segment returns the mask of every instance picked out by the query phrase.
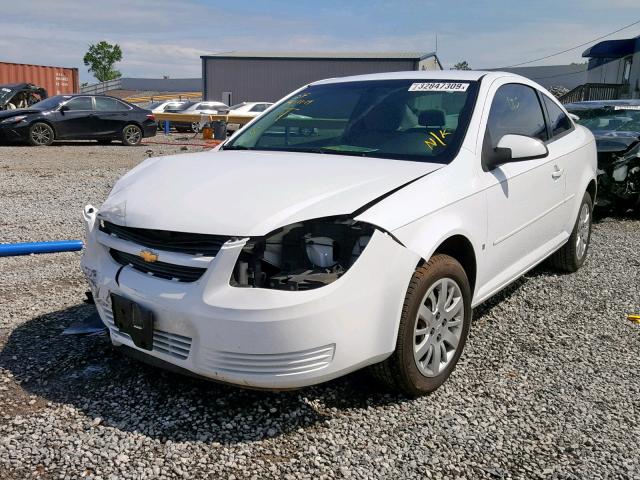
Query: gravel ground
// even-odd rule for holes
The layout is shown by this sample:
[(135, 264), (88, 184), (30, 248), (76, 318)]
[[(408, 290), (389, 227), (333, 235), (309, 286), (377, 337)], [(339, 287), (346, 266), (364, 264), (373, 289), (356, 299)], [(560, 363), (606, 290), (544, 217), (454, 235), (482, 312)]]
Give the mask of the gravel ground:
[[(559, 275), (541, 266), (476, 311), (470, 339), (461, 362), (449, 381), (432, 396), (412, 400), (385, 392), (362, 373), (296, 392), (274, 393), (248, 391), (178, 376), (129, 360), (112, 349), (106, 337), (64, 337), (59, 334), (68, 324), (91, 313), (92, 307), (82, 303), (86, 286), (80, 272), (78, 253), (0, 259), (0, 478), (15, 480), (27, 478), (162, 478), (451, 478), (640, 478), (640, 378), (637, 371), (640, 346), (640, 326), (627, 321), (626, 314), (640, 311), (640, 221), (627, 218), (605, 218), (595, 224), (589, 261), (577, 275)], [(82, 238), (81, 209), (86, 202), (99, 204), (120, 175), (146, 157), (145, 148), (99, 147), (87, 143), (46, 148), (0, 147), (0, 241)], [(153, 155), (179, 152), (179, 146), (152, 145)]]

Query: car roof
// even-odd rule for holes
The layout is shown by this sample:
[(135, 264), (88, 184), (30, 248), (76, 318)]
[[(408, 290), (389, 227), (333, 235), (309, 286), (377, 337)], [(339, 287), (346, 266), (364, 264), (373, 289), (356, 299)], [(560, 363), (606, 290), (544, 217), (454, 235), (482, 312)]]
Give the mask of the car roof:
[(85, 97), (89, 96), (94, 97), (98, 97), (113, 98), (119, 100), (125, 101), (126, 103), (126, 100), (113, 96), (102, 94), (101, 94), (100, 94), (78, 93), (80, 94), (60, 94), (52, 96), (53, 97), (75, 98), (76, 97)]
[(329, 84), (334, 83), (364, 81), (389, 80), (429, 80), (440, 81), (444, 80), (465, 81), (476, 81), (485, 76), (489, 76), (495, 78), (507, 76), (517, 78), (522, 78), (521, 76), (507, 72), (472, 70), (426, 70), (422, 71), (414, 71), (392, 72), (360, 75), (344, 77), (334, 78), (313, 82), (312, 85)]
[(609, 106), (640, 106), (640, 99), (627, 99), (625, 100), (596, 100), (577, 102), (569, 103), (564, 106), (568, 109), (580, 109), (599, 108), (603, 108)]

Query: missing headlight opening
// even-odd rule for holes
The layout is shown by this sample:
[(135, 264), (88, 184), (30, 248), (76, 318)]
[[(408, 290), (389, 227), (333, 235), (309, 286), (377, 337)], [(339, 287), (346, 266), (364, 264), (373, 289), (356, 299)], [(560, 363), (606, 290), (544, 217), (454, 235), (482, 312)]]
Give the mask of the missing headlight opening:
[(232, 286), (266, 288), (297, 291), (318, 288), (331, 283), (339, 278), (353, 265), (365, 248), (374, 230), (374, 226), (343, 217), (328, 217), (293, 224), (278, 230), (263, 238), (253, 238), (248, 241), (237, 262), (230, 282)]

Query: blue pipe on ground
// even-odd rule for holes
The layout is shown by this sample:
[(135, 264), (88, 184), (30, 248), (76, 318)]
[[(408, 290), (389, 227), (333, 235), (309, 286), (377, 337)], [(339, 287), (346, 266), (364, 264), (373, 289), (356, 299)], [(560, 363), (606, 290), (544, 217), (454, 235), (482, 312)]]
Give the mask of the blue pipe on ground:
[(48, 253), (52, 253), (78, 251), (83, 248), (83, 242), (79, 240), (64, 240), (63, 241), (33, 242), (5, 244), (0, 244), (0, 257)]

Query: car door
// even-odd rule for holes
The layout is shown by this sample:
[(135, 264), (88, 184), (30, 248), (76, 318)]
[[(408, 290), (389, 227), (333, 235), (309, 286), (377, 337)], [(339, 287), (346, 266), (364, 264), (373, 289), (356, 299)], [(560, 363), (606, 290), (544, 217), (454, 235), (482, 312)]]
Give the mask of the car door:
[(130, 118), (132, 109), (127, 105), (114, 98), (97, 96), (95, 98), (95, 120), (94, 135), (101, 137), (116, 137), (120, 135), (124, 127)]
[(76, 139), (91, 138), (95, 127), (94, 122), (94, 113), (93, 98), (90, 96), (78, 96), (70, 99), (61, 106), (58, 111), (57, 120), (55, 126), (57, 139)]
[(565, 188), (565, 202), (563, 206), (564, 215), (564, 231), (570, 236), (575, 220), (572, 216), (570, 210), (571, 203), (574, 199), (575, 193), (581, 191), (582, 187), (581, 183), (582, 179), (579, 174), (583, 170), (581, 166), (584, 161), (584, 153), (576, 148), (575, 133), (575, 126), (558, 102), (541, 92), (539, 93), (546, 111), (549, 130), (549, 138), (547, 145), (551, 156), (557, 159), (558, 173), (562, 175)]
[[(555, 153), (551, 149), (545, 158), (505, 163), (489, 171), (483, 171), (484, 181), (488, 187), (486, 193), (488, 223), (487, 228), (488, 235), (486, 249), (490, 279), (488, 288), (501, 288), (557, 248), (567, 236), (562, 227), (566, 216), (564, 207), (565, 181)], [(517, 83), (506, 83), (495, 87), (483, 138), (482, 153), (486, 155), (493, 150), (504, 135), (511, 134), (525, 135), (547, 142), (548, 134), (543, 107), (536, 89), (531, 86)]]

